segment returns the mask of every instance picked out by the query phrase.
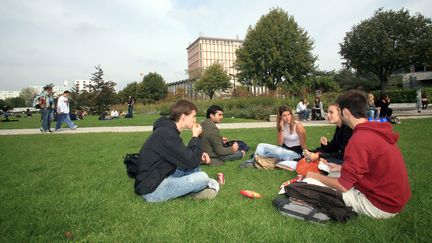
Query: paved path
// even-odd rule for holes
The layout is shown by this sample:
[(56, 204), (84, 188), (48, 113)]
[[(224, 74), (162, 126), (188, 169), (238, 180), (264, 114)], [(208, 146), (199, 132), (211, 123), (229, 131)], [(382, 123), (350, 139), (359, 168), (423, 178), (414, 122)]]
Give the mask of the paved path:
[[(152, 126), (119, 126), (115, 127), (80, 127), (76, 130), (64, 129), (58, 132), (53, 132), (53, 134), (60, 134), (83, 133), (94, 133), (117, 132), (147, 132), (152, 131)], [(263, 122), (232, 123), (226, 123), (218, 124), (219, 129), (234, 129), (257, 128), (274, 128), (276, 124), (273, 122), (267, 122), (263, 121)], [(428, 110), (425, 112), (419, 113), (416, 111), (406, 111), (401, 114), (397, 113), (396, 115), (399, 115), (401, 119), (413, 119), (428, 118), (432, 117), (432, 110)], [(0, 135), (22, 135), (37, 134), (41, 134), (39, 129), (0, 129)], [(304, 126), (332, 126), (325, 121), (308, 121), (302, 122)]]
[[(80, 127), (76, 130), (64, 129), (58, 132), (53, 132), (53, 134), (80, 133), (93, 133), (116, 132), (145, 132), (152, 131), (152, 126), (118, 126), (116, 127)], [(233, 129), (256, 128), (271, 128), (276, 126), (274, 122), (264, 122), (257, 122), (235, 123), (226, 123), (218, 124), (219, 129)], [(5, 129), (0, 131), (0, 135), (18, 135), (37, 134), (41, 134), (39, 129)], [(306, 126), (326, 126), (331, 125), (324, 121), (308, 121), (302, 123)]]

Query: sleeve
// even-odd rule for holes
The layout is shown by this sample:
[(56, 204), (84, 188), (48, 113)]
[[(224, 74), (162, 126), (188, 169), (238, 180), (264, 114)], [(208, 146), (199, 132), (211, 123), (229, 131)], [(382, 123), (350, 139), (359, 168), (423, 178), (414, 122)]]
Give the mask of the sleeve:
[(164, 160), (172, 163), (179, 167), (191, 169), (199, 166), (201, 159), (202, 151), (201, 153), (200, 142), (197, 137), (192, 137), (187, 146), (185, 146), (181, 138), (176, 134), (178, 136), (170, 135), (163, 137), (162, 146), (166, 147), (165, 151), (161, 152), (160, 155)]
[[(342, 165), (341, 176), (338, 181), (344, 188), (348, 190), (352, 188), (357, 182), (363, 178), (365, 174), (369, 172), (368, 162), (370, 157), (368, 151), (369, 151), (367, 142), (362, 142), (361, 144), (355, 143), (357, 144), (350, 143), (346, 148), (346, 152), (344, 158), (344, 162)], [(365, 149), (356, 149), (359, 147), (363, 147)]]
[(232, 154), (233, 153), (231, 148), (229, 147), (224, 147), (222, 143), (220, 132), (217, 128), (215, 128), (210, 130), (209, 133), (207, 137), (212, 147), (214, 152), (219, 156), (223, 156)]

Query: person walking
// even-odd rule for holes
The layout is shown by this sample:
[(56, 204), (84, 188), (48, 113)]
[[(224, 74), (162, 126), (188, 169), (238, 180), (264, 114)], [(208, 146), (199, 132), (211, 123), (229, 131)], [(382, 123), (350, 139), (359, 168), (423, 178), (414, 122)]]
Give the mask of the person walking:
[(40, 109), (41, 115), (41, 126), (40, 130), (42, 134), (46, 134), (48, 132), (52, 132), (50, 128), (51, 122), (51, 117), (53, 114), (54, 105), (53, 90), (52, 86), (48, 85), (44, 87), (44, 91), (38, 96), (36, 101), (34, 101), (36, 107)]
[(70, 118), (70, 111), (68, 95), (69, 97), (70, 92), (67, 90), (63, 92), (62, 96), (59, 97), (57, 103), (57, 121), (55, 131), (62, 131), (61, 126), (64, 121), (72, 130), (75, 130), (78, 126), (73, 123)]

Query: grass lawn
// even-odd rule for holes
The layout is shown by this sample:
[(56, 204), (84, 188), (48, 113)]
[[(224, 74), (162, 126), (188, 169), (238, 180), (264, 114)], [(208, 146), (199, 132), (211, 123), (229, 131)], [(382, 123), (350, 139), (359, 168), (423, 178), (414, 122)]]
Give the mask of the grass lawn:
[[(295, 176), (294, 172), (276, 171), (262, 171), (238, 168), (241, 161), (235, 161), (220, 167), (202, 167), (214, 179), (219, 171), (225, 174), (226, 182), (216, 199), (209, 201), (195, 201), (187, 197), (158, 204), (149, 204), (133, 193), (133, 181), (126, 176), (122, 158), (124, 154), (138, 151), (149, 133), (60, 134), (42, 135), (0, 136), (0, 183), (1, 187), (0, 242), (50, 242), (68, 240), (63, 234), (67, 231), (73, 232), (74, 240), (96, 242), (233, 242), (292, 242), (296, 241), (357, 242), (430, 242), (432, 234), (429, 228), (432, 222), (432, 193), (430, 183), (430, 159), (427, 153), (432, 141), (431, 119), (414, 120), (405, 120), (394, 128), (401, 134), (399, 145), (404, 154), (412, 188), (412, 198), (403, 212), (395, 218), (387, 220), (376, 220), (362, 216), (345, 224), (319, 225), (296, 220), (279, 215), (271, 203), (282, 182)], [(260, 142), (275, 143), (275, 129), (223, 130), (224, 136), (245, 140), (253, 149)], [(332, 133), (333, 127), (307, 127), (308, 146), (312, 148), (318, 145), (320, 135)], [(249, 200), (238, 193), (241, 189), (255, 190), (263, 195), (263, 199)], [(190, 139), (190, 133), (184, 133), (185, 140)]]
[[(130, 119), (120, 118), (121, 119), (106, 120), (102, 121), (98, 120), (98, 116), (87, 116), (82, 120), (72, 121), (80, 127), (100, 127), (123, 126), (143, 126), (152, 125), (155, 120), (161, 116), (157, 115), (152, 115), (134, 114), (134, 118)], [(40, 115), (38, 112), (37, 114), (34, 114), (33, 118), (26, 118), (24, 117), (20, 118), (10, 117), (11, 120), (18, 120), (11, 122), (0, 122), (0, 129), (12, 129), (35, 128), (41, 128)], [(226, 117), (224, 120), (225, 123), (254, 122), (258, 121), (252, 119), (232, 118)], [(197, 117), (197, 121), (205, 120), (205, 117)], [(52, 121), (51, 128), (55, 128), (55, 121)], [(62, 127), (68, 127), (64, 122)]]

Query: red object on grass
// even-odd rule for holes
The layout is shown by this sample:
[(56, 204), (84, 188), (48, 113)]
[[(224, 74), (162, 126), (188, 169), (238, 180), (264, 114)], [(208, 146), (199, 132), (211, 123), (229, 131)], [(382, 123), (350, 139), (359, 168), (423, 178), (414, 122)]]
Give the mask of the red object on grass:
[(241, 194), (249, 198), (255, 199), (256, 198), (261, 198), (262, 196), (258, 193), (254, 191), (248, 190), (241, 190), (240, 193)]

